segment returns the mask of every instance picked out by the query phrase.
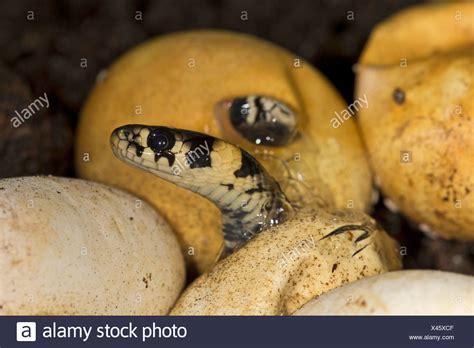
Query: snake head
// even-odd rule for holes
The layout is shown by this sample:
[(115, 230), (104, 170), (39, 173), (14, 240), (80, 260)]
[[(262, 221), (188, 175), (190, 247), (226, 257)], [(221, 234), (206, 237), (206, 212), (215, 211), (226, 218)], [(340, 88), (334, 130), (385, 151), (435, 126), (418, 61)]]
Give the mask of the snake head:
[(173, 130), (165, 127), (137, 125), (125, 125), (114, 130), (111, 135), (110, 141), (113, 152), (117, 158), (133, 166), (149, 171), (151, 171), (160, 176), (165, 176), (173, 174), (171, 169), (176, 159), (177, 149), (175, 149), (176, 141), (180, 137)]
[[(211, 159), (211, 152), (213, 152), (214, 161), (217, 161), (217, 147), (212, 148), (218, 140), (208, 135), (192, 131), (157, 126), (137, 125), (132, 124), (119, 127), (112, 132), (110, 139), (112, 149), (116, 157), (129, 164), (152, 173), (167, 180), (189, 189), (196, 191), (195, 184), (203, 179), (207, 172), (214, 173), (216, 168), (212, 168)], [(207, 176), (206, 180), (213, 180)]]
[(286, 146), (294, 141), (298, 134), (297, 113), (291, 108), (281, 101), (269, 96), (250, 95), (236, 98), (223, 100), (216, 105), (215, 110), (218, 125), (222, 133), (235, 140), (242, 138), (251, 143), (258, 146), (281, 147)]

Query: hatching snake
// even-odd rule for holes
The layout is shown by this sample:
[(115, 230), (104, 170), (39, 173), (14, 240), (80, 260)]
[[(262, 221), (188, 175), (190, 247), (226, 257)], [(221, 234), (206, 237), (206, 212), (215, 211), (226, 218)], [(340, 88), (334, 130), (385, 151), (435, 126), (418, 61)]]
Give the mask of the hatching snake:
[[(149, 172), (177, 185), (197, 193), (213, 202), (221, 210), (224, 239), (224, 248), (221, 257), (228, 255), (255, 235), (268, 228), (284, 221), (292, 215), (294, 209), (282, 191), (278, 183), (253, 156), (243, 149), (224, 140), (203, 133), (187, 130), (164, 127), (131, 124), (122, 126), (114, 130), (110, 138), (111, 147), (116, 157), (129, 164)], [(229, 111), (230, 124), (245, 138), (256, 144), (263, 144), (267, 146), (282, 146), (292, 141), (296, 134), (297, 125), (295, 113), (289, 108), (269, 97), (251, 96), (234, 99)], [(329, 235), (333, 235), (353, 228), (361, 230), (361, 226), (344, 226)]]

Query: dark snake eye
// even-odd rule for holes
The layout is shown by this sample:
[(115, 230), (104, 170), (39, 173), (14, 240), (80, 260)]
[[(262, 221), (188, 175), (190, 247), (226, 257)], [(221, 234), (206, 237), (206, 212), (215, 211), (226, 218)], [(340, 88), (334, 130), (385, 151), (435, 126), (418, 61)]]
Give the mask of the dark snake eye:
[(160, 152), (164, 151), (169, 150), (173, 147), (175, 143), (175, 139), (172, 134), (165, 130), (160, 129), (156, 129), (151, 132), (148, 136), (147, 142), (149, 147), (155, 152)]

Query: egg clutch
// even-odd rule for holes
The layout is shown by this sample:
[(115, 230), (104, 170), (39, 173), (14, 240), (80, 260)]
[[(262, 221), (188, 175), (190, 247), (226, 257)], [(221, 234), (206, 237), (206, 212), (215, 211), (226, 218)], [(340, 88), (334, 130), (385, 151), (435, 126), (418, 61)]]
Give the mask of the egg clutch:
[[(469, 247), (474, 240), (474, 89), (472, 52), (474, 47), (474, 3), (449, 1), (418, 5), (396, 12), (374, 27), (356, 65), (354, 96), (347, 103), (319, 69), (287, 49), (248, 34), (219, 30), (193, 30), (157, 36), (123, 53), (100, 75), (82, 106), (74, 135), (74, 177), (18, 176), (0, 179), (0, 262), (1, 268), (0, 315), (269, 315), (472, 315), (474, 279)], [(39, 146), (46, 139), (62, 144), (50, 118), (44, 118), (47, 133), (35, 131), (45, 109), (55, 109), (54, 89), (20, 106), (9, 86), (5, 104), (12, 106), (5, 143), (17, 145), (31, 136)], [(187, 336), (185, 327), (135, 326), (132, 322), (122, 327), (64, 327), (54, 323), (41, 333), (49, 337), (71, 337), (86, 341), (94, 337), (126, 337), (143, 340)], [(25, 172), (36, 165), (31, 156), (50, 157), (42, 145), (32, 151), (14, 151), (12, 158), (26, 156)], [(52, 158), (61, 164), (57, 151), (68, 151), (55, 144)]]

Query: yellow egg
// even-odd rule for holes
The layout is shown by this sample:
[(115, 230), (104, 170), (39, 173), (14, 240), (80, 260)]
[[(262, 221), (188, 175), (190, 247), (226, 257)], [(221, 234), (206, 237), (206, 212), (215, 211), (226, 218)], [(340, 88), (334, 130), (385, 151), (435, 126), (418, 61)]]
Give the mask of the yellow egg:
[(449, 239), (474, 240), (474, 87), (474, 64), (473, 60), (474, 44), (474, 2), (417, 6), (401, 12), (383, 22), (375, 29), (363, 53), (358, 69), (356, 97), (364, 96), (368, 99), (369, 107), (359, 111), (360, 125), (378, 183), (394, 207), (417, 223), (420, 229), (432, 235), (438, 235)]
[(241, 96), (260, 95), (276, 98), (297, 112), (302, 136), (289, 147), (271, 149), (271, 155), (260, 156), (258, 146), (243, 142), (238, 144), (259, 158), (267, 168), (283, 184), (291, 179), (283, 164), (288, 162), (296, 183), (289, 185), (287, 194), (302, 199), (312, 199), (333, 207), (352, 207), (363, 210), (370, 208), (371, 178), (362, 144), (354, 122), (351, 118), (339, 129), (332, 128), (331, 121), (335, 112), (345, 109), (344, 101), (323, 76), (306, 62), (289, 52), (265, 41), (243, 34), (215, 31), (195, 31), (167, 35), (147, 42), (131, 50), (113, 64), (91, 93), (81, 113), (77, 134), (76, 153), (76, 170), (81, 177), (109, 184), (132, 192), (153, 205), (166, 219), (178, 234), (189, 265), (201, 272), (207, 269), (214, 261), (222, 242), (219, 210), (205, 199), (145, 172), (130, 167), (115, 158), (110, 150), (109, 137), (113, 128), (132, 123), (157, 125), (194, 130), (232, 141), (229, 133), (221, 131), (215, 109), (224, 100)]
[[(170, 315), (286, 315), (291, 314), (312, 299), (332, 289), (359, 279), (401, 268), (400, 256), (396, 243), (365, 214), (343, 211), (333, 213), (319, 212), (302, 212), (296, 217), (260, 234), (233, 254), (216, 264), (211, 272), (203, 275), (190, 285), (181, 296), (172, 310)], [(343, 233), (334, 233), (338, 228), (363, 225), (370, 233), (354, 228), (349, 228)]]

